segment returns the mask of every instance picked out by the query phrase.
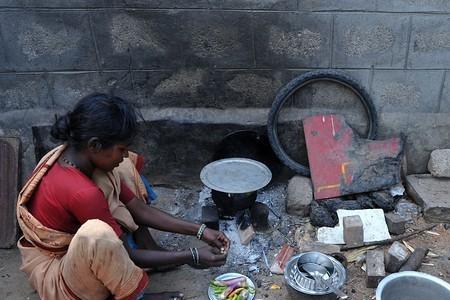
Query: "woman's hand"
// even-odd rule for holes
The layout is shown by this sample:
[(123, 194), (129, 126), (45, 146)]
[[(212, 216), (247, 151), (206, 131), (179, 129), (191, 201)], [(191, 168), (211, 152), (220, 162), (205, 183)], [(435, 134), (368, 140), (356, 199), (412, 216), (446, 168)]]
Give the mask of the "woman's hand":
[(208, 228), (207, 227), (203, 233), (202, 240), (204, 241), (208, 244), (213, 247), (215, 247), (220, 250), (222, 254), (224, 254), (228, 252), (230, 246), (230, 242), (229, 240), (223, 232), (218, 231)]
[(226, 261), (227, 254), (225, 253), (221, 253), (221, 252), (218, 248), (211, 246), (203, 246), (205, 247), (197, 248), (199, 260), (199, 264), (193, 264), (195, 263), (190, 264), (192, 267), (197, 268), (218, 267), (224, 265)]

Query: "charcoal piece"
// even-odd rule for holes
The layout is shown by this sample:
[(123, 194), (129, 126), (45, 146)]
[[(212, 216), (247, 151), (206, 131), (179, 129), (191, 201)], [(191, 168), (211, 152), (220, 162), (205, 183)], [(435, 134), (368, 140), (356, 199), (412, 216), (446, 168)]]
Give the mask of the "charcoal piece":
[(330, 211), (336, 212), (339, 209), (352, 210), (361, 209), (361, 207), (357, 201), (353, 200), (345, 200), (341, 198), (330, 198), (332, 199), (322, 200), (319, 202)]
[(310, 218), (311, 225), (319, 227), (334, 227), (338, 222), (338, 217), (336, 212), (332, 211), (330, 211), (325, 207), (321, 205), (316, 201), (312, 201), (311, 203)]
[(361, 208), (362, 209), (370, 209), (377, 208), (377, 206), (374, 202), (372, 198), (371, 198), (366, 194), (360, 194), (356, 196), (356, 200)]
[(394, 199), (389, 193), (380, 191), (376, 192), (370, 193), (370, 197), (371, 197), (375, 205), (380, 208), (384, 210), (382, 211), (388, 212), (394, 210), (395, 208), (396, 201)]

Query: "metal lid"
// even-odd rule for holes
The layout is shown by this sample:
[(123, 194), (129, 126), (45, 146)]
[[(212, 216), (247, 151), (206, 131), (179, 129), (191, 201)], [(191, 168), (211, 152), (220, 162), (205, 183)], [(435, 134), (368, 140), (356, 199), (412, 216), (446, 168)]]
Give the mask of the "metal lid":
[(203, 183), (208, 187), (214, 190), (227, 193), (245, 193), (252, 192), (264, 187), (270, 182), (272, 175), (268, 167), (262, 163), (251, 159), (243, 158), (228, 158), (212, 162), (204, 167), (200, 173), (200, 177)]
[[(301, 256), (311, 252), (306, 252), (292, 257), (286, 265), (285, 270), (284, 276), (286, 281), (288, 285), (297, 291), (305, 294), (312, 295), (324, 295), (332, 293), (331, 289), (327, 287), (318, 286), (314, 280), (309, 278), (305, 276), (298, 270), (297, 265), (297, 261)], [(330, 277), (329, 281), (334, 287), (339, 288), (345, 283), (346, 277), (346, 271), (343, 265), (333, 257), (329, 256), (328, 257), (332, 262), (334, 266), (334, 273)]]

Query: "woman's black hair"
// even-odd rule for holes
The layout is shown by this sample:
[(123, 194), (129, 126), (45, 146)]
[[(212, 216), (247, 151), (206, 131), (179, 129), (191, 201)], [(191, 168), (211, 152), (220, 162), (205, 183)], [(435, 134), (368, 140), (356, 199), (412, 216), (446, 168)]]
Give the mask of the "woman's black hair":
[(117, 143), (122, 143), (126, 144), (130, 143), (137, 133), (137, 113), (132, 105), (128, 102), (121, 98), (104, 94), (97, 93), (89, 95), (81, 99), (75, 106), (73, 110), (65, 115), (58, 118), (51, 129), (51, 135), (56, 139), (68, 142), (72, 146), (79, 150), (85, 148), (89, 140), (94, 137), (98, 138), (102, 148), (107, 148)]

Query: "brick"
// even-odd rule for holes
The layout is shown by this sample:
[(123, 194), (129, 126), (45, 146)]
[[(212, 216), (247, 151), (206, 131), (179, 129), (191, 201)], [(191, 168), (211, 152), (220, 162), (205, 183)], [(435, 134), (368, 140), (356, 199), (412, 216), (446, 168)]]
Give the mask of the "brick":
[(39, 108), (51, 108), (53, 105), (46, 77), (41, 75), (25, 74), (0, 74), (0, 112), (5, 112), (15, 110), (21, 110)]
[(219, 230), (219, 215), (216, 206), (203, 206), (202, 209), (202, 223), (203, 223), (209, 228), (216, 229), (214, 230)]
[(255, 13), (254, 20), (256, 63), (257, 67), (271, 67), (278, 68), (282, 67), (297, 68), (313, 67), (317, 68), (330, 66), (330, 38), (331, 15), (316, 15), (301, 13), (280, 12), (282, 13)]
[(424, 217), (427, 222), (446, 223), (450, 223), (450, 204), (448, 200), (448, 196), (450, 193), (450, 179), (446, 178), (436, 178), (429, 174), (415, 174), (406, 176), (406, 187), (408, 194), (418, 204), (423, 208), (423, 213)]
[(343, 231), (344, 241), (347, 246), (352, 246), (356, 247), (361, 246), (364, 244), (364, 237), (363, 224), (360, 216), (353, 216), (343, 217)]
[(431, 71), (407, 70), (403, 71), (393, 70), (376, 70), (374, 74), (372, 89), (373, 99), (375, 106), (382, 112), (437, 112), (439, 105), (439, 93), (444, 71)]
[(296, 10), (297, 6), (296, 0), (264, 0), (256, 1), (244, 0), (246, 1), (238, 0), (230, 0), (226, 1), (220, 0), (193, 0), (189, 1), (179, 0), (166, 0), (162, 2), (159, 0), (127, 0), (126, 2), (121, 0), (113, 0), (114, 6), (117, 7), (150, 8), (198, 8), (221, 9), (262, 9), (285, 10)]
[(409, 256), (409, 253), (406, 247), (401, 243), (397, 241), (395, 241), (391, 246), (388, 251), (386, 255), (386, 271), (387, 271), (391, 273), (397, 272), (404, 263), (405, 263)]
[(8, 138), (2, 137), (0, 140), (0, 229), (0, 248), (11, 248), (16, 242), (17, 229), (16, 210), (16, 204), (20, 180), (19, 176), (20, 172), (19, 166), (20, 152), (20, 138)]
[(299, 0), (299, 9), (302, 10), (314, 11), (329, 10), (336, 10), (340, 11), (351, 10), (375, 10), (377, 4), (373, 1), (346, 0)]
[(386, 213), (385, 215), (385, 219), (390, 233), (397, 235), (402, 234), (405, 232), (405, 225), (407, 220), (399, 215), (398, 214), (390, 213)]
[(376, 288), (381, 280), (385, 277), (386, 273), (385, 274), (384, 254), (383, 250), (368, 250), (366, 256), (366, 271), (367, 277), (366, 286), (369, 288)]
[(409, 68), (450, 68), (450, 18), (443, 16), (414, 16), (412, 20), (412, 29), (409, 48), (408, 65)]
[(337, 15), (334, 24), (333, 67), (353, 68), (370, 67), (397, 68), (403, 68), (405, 63), (406, 55), (409, 18), (405, 16), (397, 16), (393, 19), (391, 15), (352, 14), (354, 15)]
[(107, 68), (129, 68), (130, 54), (132, 58), (132, 67), (136, 69), (161, 68), (170, 68), (184, 66), (191, 67), (195, 69), (204, 66), (243, 68), (253, 66), (252, 41), (250, 23), (250, 15), (244, 12), (222, 11), (149, 11), (134, 10), (134, 11), (112, 13), (98, 12), (94, 17), (96, 25), (94, 29), (98, 42), (102, 65)]
[[(97, 63), (94, 42), (91, 36), (88, 15), (82, 12), (40, 12), (36, 11), (30, 12), (16, 11), (0, 12), (0, 23), (1, 35), (3, 39), (3, 46), (7, 55), (10, 66), (16, 71), (61, 70), (91, 70), (97, 68)], [(4, 70), (1, 65), (0, 70)]]
[(446, 1), (433, 1), (411, 0), (398, 0), (394, 1), (388, 0), (377, 0), (377, 9), (380, 11), (406, 12), (412, 12), (416, 13), (421, 12), (441, 12), (450, 11), (450, 4)]

